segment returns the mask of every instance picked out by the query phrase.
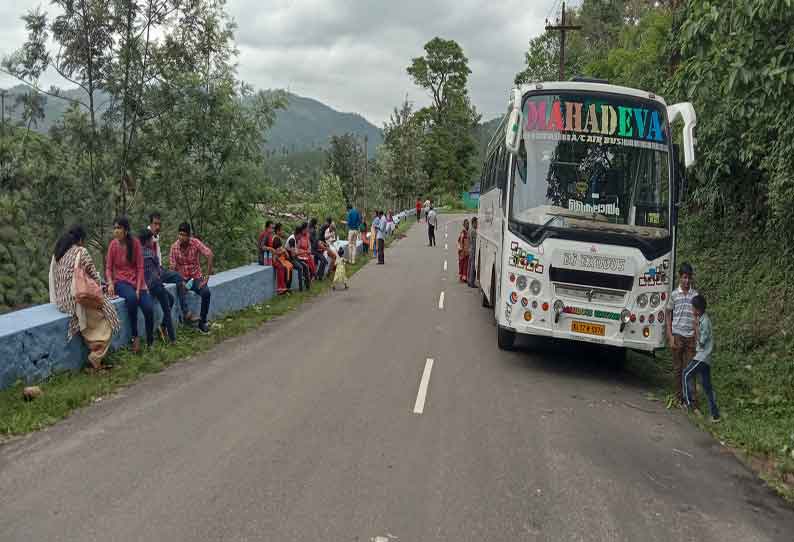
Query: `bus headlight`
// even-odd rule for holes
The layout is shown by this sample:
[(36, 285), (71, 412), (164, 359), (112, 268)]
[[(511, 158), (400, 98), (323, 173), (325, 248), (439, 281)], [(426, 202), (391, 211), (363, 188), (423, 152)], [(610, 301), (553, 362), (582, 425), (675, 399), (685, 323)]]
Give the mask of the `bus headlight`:
[(526, 276), (522, 275), (520, 275), (519, 277), (518, 275), (516, 282), (516, 286), (519, 291), (523, 291), (527, 288), (528, 280)]
[(637, 297), (637, 305), (641, 308), (645, 308), (648, 304), (648, 297), (645, 293), (641, 294)]
[(530, 284), (530, 290), (532, 294), (536, 296), (541, 292), (542, 286), (539, 280), (535, 279), (534, 278)]
[(650, 304), (652, 308), (655, 308), (659, 306), (661, 300), (660, 299), (660, 294), (655, 292), (651, 294), (650, 299)]

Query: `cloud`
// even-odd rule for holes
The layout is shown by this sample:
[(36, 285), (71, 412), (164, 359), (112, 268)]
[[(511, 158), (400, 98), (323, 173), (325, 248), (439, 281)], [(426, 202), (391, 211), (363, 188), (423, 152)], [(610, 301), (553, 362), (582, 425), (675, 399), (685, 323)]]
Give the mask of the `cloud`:
[[(412, 83), (405, 71), (412, 58), (424, 54), (423, 45), (435, 36), (456, 40), (464, 48), (472, 73), (468, 82), (472, 101), (486, 120), (503, 113), (507, 94), (516, 73), (521, 70), (529, 39), (539, 34), (554, 0), (501, 0), (495, 1), (451, 0), (229, 0), (226, 8), (237, 25), (236, 38), (239, 51), (238, 72), (242, 79), (258, 88), (287, 88), (296, 93), (317, 99), (339, 110), (360, 113), (379, 126), (406, 96), (420, 106), (429, 102), (425, 92)], [(0, 8), (0, 56), (11, 52), (24, 38), (24, 30), (18, 18), (26, 9), (37, 6), (40, 0), (17, 0), (12, 7), (9, 2)], [(0, 86), (10, 82), (0, 78)]]

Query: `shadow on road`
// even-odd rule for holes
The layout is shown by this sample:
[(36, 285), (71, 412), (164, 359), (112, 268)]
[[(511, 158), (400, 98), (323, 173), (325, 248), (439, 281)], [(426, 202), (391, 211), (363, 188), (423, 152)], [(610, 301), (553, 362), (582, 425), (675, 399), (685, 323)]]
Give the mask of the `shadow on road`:
[(540, 337), (519, 336), (516, 341), (514, 354), (503, 358), (503, 362), (517, 367), (533, 369), (545, 373), (573, 379), (585, 379), (645, 389), (657, 388), (665, 383), (663, 375), (659, 373), (659, 360), (643, 353), (627, 352), (625, 358), (622, 351), (612, 348), (580, 342), (558, 340)]

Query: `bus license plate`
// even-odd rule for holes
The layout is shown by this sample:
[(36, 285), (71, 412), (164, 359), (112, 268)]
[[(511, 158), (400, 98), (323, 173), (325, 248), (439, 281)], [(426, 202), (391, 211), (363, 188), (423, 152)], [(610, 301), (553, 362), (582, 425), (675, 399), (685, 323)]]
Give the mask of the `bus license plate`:
[(603, 336), (605, 335), (605, 325), (576, 321), (572, 321), (572, 331), (574, 332), (592, 335)]

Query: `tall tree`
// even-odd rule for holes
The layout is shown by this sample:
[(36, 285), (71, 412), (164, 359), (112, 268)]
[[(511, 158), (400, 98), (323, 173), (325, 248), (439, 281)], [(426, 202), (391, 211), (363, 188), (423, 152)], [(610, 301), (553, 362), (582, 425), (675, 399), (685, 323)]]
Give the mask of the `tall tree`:
[(432, 99), (432, 105), (420, 111), (418, 117), (425, 131), (425, 151), (424, 169), (431, 182), (431, 189), (448, 193), (454, 193), (467, 187), (473, 180), (477, 167), (473, 162), (476, 155), (476, 143), (473, 136), (473, 131), (479, 121), (479, 116), (469, 100), (467, 89), (468, 76), (471, 72), (462, 49), (454, 40), (446, 40), (436, 37), (424, 45), (426, 56), (414, 58), (407, 70), (415, 84), (427, 90)]
[(426, 193), (429, 187), (427, 176), (423, 169), (424, 161), (425, 146), (423, 127), (420, 120), (413, 110), (412, 104), (406, 99), (400, 108), (395, 108), (389, 119), (384, 125), (384, 147), (388, 148), (388, 155), (379, 158), (378, 162), (381, 179), (387, 184), (390, 196), (406, 202), (419, 195)]
[(346, 204), (358, 204), (365, 181), (365, 169), (366, 157), (364, 153), (363, 145), (359, 141), (355, 134), (348, 133), (341, 136), (331, 136), (329, 148), (326, 153), (328, 170), (339, 179)]

